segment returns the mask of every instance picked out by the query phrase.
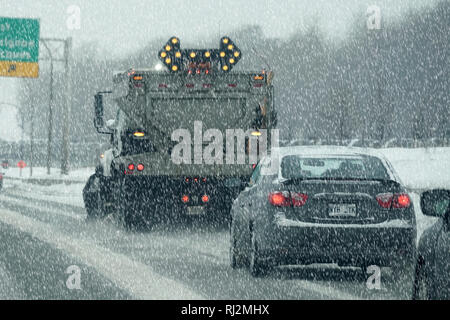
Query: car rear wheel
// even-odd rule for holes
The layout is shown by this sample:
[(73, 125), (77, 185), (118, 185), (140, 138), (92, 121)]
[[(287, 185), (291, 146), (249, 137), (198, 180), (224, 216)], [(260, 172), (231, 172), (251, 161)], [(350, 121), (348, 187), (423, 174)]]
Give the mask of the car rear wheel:
[(428, 287), (429, 283), (429, 281), (425, 271), (425, 262), (421, 259), (420, 258), (416, 265), (415, 274), (413, 292), (413, 299), (416, 300), (430, 300), (430, 295)]
[(231, 268), (236, 269), (241, 268), (245, 266), (245, 258), (240, 254), (238, 249), (236, 245), (237, 245), (237, 242), (235, 230), (235, 225), (232, 221), (231, 223), (230, 230), (230, 250), (229, 254), (230, 260), (230, 264)]
[(272, 269), (270, 264), (261, 257), (261, 254), (258, 249), (258, 246), (254, 232), (252, 232), (251, 235), (251, 248), (249, 260), (249, 269), (252, 276), (257, 277), (265, 276)]
[(393, 281), (395, 282), (396, 286), (400, 291), (398, 292), (409, 293), (408, 299), (411, 299), (412, 286), (414, 281), (414, 262), (410, 259), (406, 258), (402, 260), (391, 266), (392, 274)]

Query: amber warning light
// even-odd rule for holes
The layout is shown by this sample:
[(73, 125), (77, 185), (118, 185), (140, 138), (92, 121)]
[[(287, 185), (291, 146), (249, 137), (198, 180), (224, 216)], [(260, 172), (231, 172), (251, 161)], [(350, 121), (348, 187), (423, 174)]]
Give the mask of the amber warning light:
[(238, 62), (242, 55), (240, 50), (229, 37), (224, 37), (220, 40), (219, 49), (181, 49), (180, 40), (176, 37), (171, 37), (159, 52), (158, 56), (161, 61), (167, 68), (171, 72), (186, 72), (190, 75), (207, 74), (212, 70), (223, 72), (229, 72)]

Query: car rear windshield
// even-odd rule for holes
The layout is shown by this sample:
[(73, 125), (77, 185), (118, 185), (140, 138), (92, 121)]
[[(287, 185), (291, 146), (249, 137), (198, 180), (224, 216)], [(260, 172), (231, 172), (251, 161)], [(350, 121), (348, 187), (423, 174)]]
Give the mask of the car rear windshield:
[(380, 179), (384, 180), (390, 179), (389, 175), (384, 165), (378, 158), (371, 156), (352, 156), (331, 156), (309, 157), (304, 157), (300, 155), (287, 155), (282, 158), (281, 165), (281, 171), (282, 177), (287, 179), (304, 178), (355, 179)]

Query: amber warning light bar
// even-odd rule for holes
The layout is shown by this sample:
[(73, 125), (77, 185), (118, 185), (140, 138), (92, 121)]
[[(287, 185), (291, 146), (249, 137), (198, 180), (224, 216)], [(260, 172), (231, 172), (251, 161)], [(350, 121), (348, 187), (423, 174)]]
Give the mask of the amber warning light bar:
[(220, 41), (220, 45), (218, 49), (181, 49), (180, 44), (180, 40), (176, 37), (171, 37), (158, 54), (159, 58), (168, 69), (171, 72), (186, 72), (189, 74), (208, 74), (213, 71), (229, 72), (237, 64), (241, 57), (242, 53), (229, 37), (223, 37)]

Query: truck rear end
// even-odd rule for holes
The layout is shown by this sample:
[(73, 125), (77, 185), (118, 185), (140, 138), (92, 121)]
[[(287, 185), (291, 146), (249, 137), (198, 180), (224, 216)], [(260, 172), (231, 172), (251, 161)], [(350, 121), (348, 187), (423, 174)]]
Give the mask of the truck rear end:
[(194, 49), (180, 50), (178, 38), (171, 38), (158, 55), (168, 70), (161, 71), (138, 69), (115, 74), (113, 95), (122, 115), (116, 121), (119, 151), (112, 163), (113, 171), (118, 177), (118, 189), (123, 188), (121, 198), (129, 205), (126, 210), (146, 218), (163, 215), (201, 215), (206, 214), (227, 215), (232, 202), (248, 179), (258, 159), (251, 150), (257, 150), (256, 154), (260, 156), (271, 147), (272, 131), (276, 123), (276, 116), (273, 106), (272, 72), (229, 72), (242, 54), (229, 38), (221, 38), (220, 49)]

